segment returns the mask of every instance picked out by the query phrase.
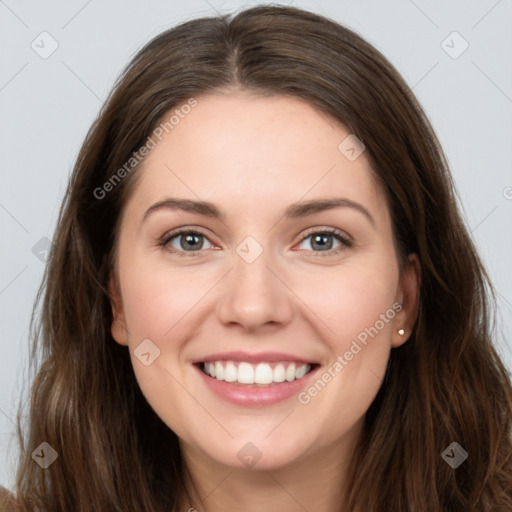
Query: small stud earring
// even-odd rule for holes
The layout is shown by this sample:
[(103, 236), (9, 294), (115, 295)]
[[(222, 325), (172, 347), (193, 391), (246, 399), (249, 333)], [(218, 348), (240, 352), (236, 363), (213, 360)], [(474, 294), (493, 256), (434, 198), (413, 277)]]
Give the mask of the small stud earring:
[(405, 332), (404, 329), (399, 329), (398, 332), (399, 335), (402, 336), (406, 333)]

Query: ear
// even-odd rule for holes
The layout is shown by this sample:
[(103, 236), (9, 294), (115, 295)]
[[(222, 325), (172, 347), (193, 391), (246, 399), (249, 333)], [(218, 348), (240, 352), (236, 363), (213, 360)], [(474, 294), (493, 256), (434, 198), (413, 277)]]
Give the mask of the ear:
[(108, 287), (112, 309), (112, 314), (113, 318), (111, 328), (112, 335), (115, 341), (122, 345), (128, 345), (128, 332), (125, 319), (121, 296), (118, 283), (114, 271), (111, 271), (109, 276)]
[[(417, 254), (410, 254), (404, 268), (401, 276), (397, 300), (402, 306), (401, 310), (396, 314), (394, 322), (391, 344), (393, 348), (399, 347), (409, 339), (418, 315), (420, 291), (421, 285), (421, 268)], [(404, 335), (399, 334), (400, 329), (404, 329)]]

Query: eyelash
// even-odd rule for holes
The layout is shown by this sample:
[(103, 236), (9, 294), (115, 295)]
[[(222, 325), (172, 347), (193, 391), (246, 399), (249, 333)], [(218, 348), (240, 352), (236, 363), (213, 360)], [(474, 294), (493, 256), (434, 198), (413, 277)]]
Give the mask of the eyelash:
[[(354, 246), (354, 242), (341, 231), (334, 228), (327, 228), (319, 230), (317, 229), (309, 231), (300, 241), (299, 245), (305, 240), (315, 234), (327, 235), (331, 235), (339, 241), (342, 245), (335, 249), (331, 249), (327, 251), (309, 251), (316, 253), (320, 257), (327, 257), (337, 255), (341, 252)], [(160, 239), (158, 245), (166, 248), (171, 253), (175, 254), (179, 257), (199, 257), (204, 250), (192, 251), (183, 251), (167, 247), (170, 241), (180, 235), (187, 234), (192, 234), (201, 236), (208, 239), (205, 234), (195, 230), (189, 229), (180, 229), (173, 232), (167, 233)]]

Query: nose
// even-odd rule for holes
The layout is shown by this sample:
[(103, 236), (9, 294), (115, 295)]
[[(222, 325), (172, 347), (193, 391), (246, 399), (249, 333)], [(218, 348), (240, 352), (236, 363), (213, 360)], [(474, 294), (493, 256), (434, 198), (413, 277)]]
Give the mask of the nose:
[(238, 325), (246, 332), (253, 332), (273, 326), (273, 328), (282, 327), (291, 321), (293, 314), (293, 293), (286, 284), (286, 280), (274, 263), (270, 255), (272, 251), (264, 250), (254, 261), (249, 262), (235, 252), (233, 260), (233, 268), (226, 277), (219, 284), (219, 299), (217, 305), (217, 314), (219, 321), (225, 325)]

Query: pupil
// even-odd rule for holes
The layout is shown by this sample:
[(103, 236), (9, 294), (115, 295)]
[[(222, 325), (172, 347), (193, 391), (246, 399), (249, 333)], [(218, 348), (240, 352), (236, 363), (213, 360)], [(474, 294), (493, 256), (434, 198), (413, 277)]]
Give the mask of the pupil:
[[(331, 235), (325, 234), (318, 234), (313, 237), (313, 248), (316, 245), (317, 248), (329, 250), (332, 246), (332, 239)], [(184, 250), (197, 248), (201, 244), (198, 244), (198, 240), (201, 235), (193, 234), (188, 234), (184, 236), (185, 243), (180, 244)]]
[[(332, 246), (332, 239), (330, 235), (324, 234), (320, 234), (313, 237), (313, 241), (312, 245), (313, 247), (318, 243), (319, 239), (320, 241), (318, 248), (325, 249), (329, 250)], [(325, 239), (329, 239), (330, 243), (325, 241), (327, 240)]]
[(186, 242), (181, 244), (183, 249), (186, 250), (192, 248), (197, 248), (199, 244), (194, 245), (194, 240), (195, 238), (196, 242), (200, 235), (194, 234), (188, 234), (184, 236), (185, 241)]

